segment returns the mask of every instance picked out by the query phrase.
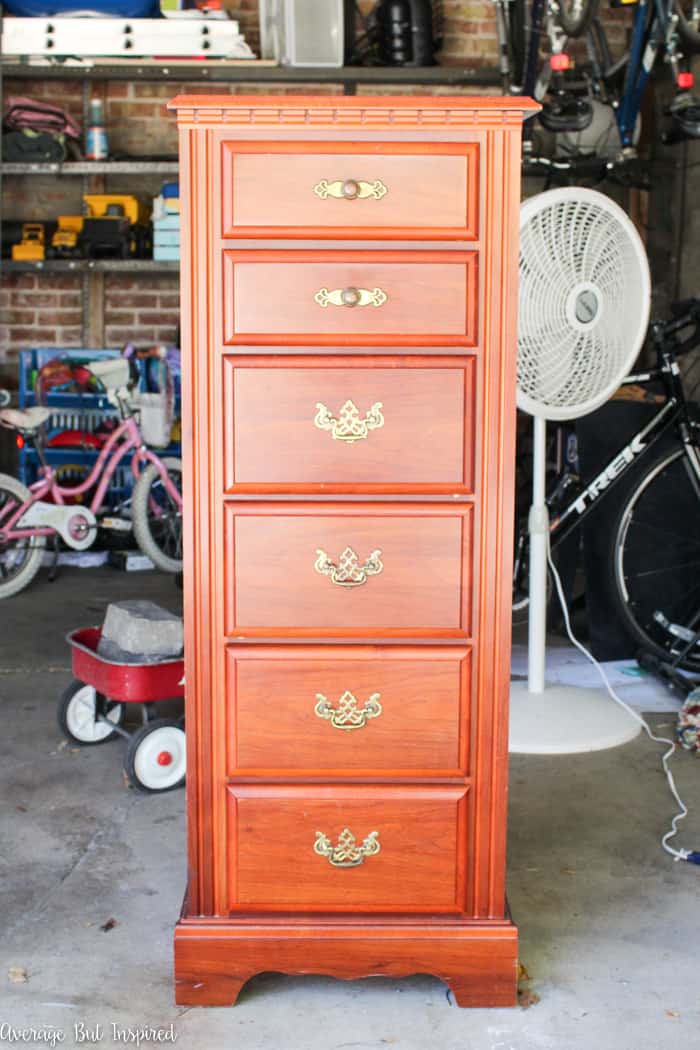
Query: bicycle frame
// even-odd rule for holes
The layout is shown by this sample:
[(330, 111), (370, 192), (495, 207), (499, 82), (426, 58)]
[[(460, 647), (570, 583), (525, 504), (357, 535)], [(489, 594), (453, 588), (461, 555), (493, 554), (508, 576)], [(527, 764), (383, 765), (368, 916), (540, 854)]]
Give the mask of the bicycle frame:
[(139, 477), (139, 467), (147, 462), (154, 463), (169, 495), (180, 506), (181, 498), (176, 487), (170, 479), (166, 468), (158, 456), (145, 446), (138, 426), (132, 415), (124, 418), (101, 450), (95, 463), (87, 478), (78, 485), (65, 487), (58, 484), (54, 470), (44, 462), (41, 468), (42, 476), (30, 486), (31, 498), (22, 504), (10, 504), (0, 515), (0, 531), (6, 539), (18, 539), (53, 535), (56, 530), (50, 527), (15, 528), (16, 524), (30, 507), (47, 496), (57, 505), (64, 505), (66, 499), (84, 494), (99, 480), (88, 509), (94, 514), (99, 510), (112, 477), (120, 462), (132, 451), (131, 472), (135, 479)]
[(651, 371), (628, 376), (621, 385), (649, 382), (658, 379), (663, 379), (669, 387), (669, 398), (648, 424), (642, 428), (568, 504), (563, 511), (553, 516), (550, 521), (550, 546), (554, 548), (568, 538), (584, 519), (590, 515), (599, 501), (613, 489), (635, 464), (650, 451), (671, 427), (677, 426), (687, 455), (700, 485), (700, 457), (693, 435), (693, 429), (689, 417), (679, 369), (672, 355), (664, 354), (664, 361), (661, 367)]
[(671, 9), (669, 0), (651, 0), (653, 11), (648, 27), (650, 0), (639, 0), (635, 14), (629, 56), (622, 95), (615, 110), (615, 116), (621, 143), (623, 148), (633, 147), (635, 128), (640, 112), (643, 95), (660, 47), (668, 38), (671, 21)]

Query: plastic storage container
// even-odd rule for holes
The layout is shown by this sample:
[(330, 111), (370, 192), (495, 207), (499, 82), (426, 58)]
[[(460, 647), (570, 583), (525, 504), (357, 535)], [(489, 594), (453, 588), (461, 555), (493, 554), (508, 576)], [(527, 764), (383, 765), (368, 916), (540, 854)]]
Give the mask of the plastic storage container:
[(344, 63), (344, 0), (260, 0), (261, 53), (263, 58), (270, 58), (287, 65), (299, 67), (341, 67)]

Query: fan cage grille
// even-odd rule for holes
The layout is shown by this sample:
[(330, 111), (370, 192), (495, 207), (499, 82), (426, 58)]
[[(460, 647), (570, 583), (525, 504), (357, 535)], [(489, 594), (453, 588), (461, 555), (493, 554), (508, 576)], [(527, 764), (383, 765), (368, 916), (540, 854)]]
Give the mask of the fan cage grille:
[[(648, 319), (649, 281), (648, 266), (642, 244), (628, 217), (604, 195), (589, 191), (588, 196), (570, 197), (550, 191), (557, 198), (538, 208), (536, 199), (525, 203), (536, 208), (521, 225), (519, 316), (517, 380), (520, 408), (552, 418), (566, 418), (590, 412), (608, 399), (630, 369), (642, 345)], [(579, 292), (589, 289), (587, 302), (598, 303), (592, 320), (577, 321), (575, 306)]]

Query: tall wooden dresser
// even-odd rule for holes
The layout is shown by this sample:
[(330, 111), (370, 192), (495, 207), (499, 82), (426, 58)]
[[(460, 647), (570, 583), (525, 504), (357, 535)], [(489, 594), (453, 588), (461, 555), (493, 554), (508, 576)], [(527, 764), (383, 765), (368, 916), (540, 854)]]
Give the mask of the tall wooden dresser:
[(515, 1000), (517, 935), (507, 913), (504, 891), (520, 140), (522, 118), (536, 107), (527, 100), (468, 97), (255, 97), (206, 95), (175, 98), (181, 150), (183, 410), (185, 492), (189, 886), (175, 937), (176, 998), (181, 1005), (233, 1004), (245, 980), (262, 971), (356, 976), (431, 973), (449, 983), (460, 1005), (508, 1005)]

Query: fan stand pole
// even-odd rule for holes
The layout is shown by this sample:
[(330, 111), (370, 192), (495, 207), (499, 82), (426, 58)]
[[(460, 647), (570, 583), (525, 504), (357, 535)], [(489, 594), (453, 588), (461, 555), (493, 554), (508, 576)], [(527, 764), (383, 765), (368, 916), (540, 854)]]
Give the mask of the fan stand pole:
[(549, 515), (545, 500), (546, 450), (546, 419), (535, 415), (534, 422), (532, 504), (529, 512), (528, 527), (530, 541), (529, 552), (528, 652), (528, 691), (532, 694), (544, 693), (545, 681), (547, 590), (547, 535), (549, 528)]
[(513, 753), (542, 754), (566, 754), (599, 750), (620, 745), (633, 739), (639, 732), (639, 724), (612, 700), (604, 690), (545, 683), (547, 592), (547, 557), (549, 518), (545, 498), (546, 446), (546, 419), (534, 416), (533, 493), (528, 525), (530, 537), (528, 651), (528, 681), (511, 683), (509, 751)]

